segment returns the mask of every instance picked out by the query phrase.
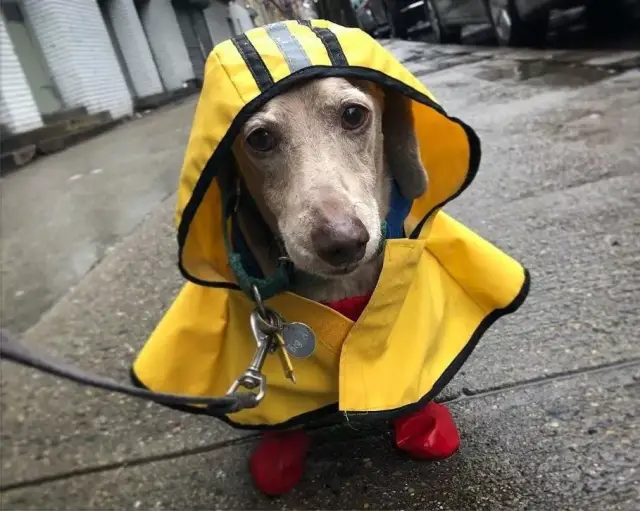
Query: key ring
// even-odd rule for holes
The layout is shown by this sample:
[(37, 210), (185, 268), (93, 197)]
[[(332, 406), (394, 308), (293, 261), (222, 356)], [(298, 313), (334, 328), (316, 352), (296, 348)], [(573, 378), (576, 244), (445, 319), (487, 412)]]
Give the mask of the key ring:
[(282, 331), (284, 323), (283, 318), (273, 310), (265, 306), (262, 300), (257, 286), (253, 285), (252, 288), (252, 293), (259, 312), (258, 320), (260, 325), (260, 328), (263, 333), (271, 335)]
[(283, 319), (276, 313), (271, 309), (265, 307), (265, 311), (268, 317), (264, 318), (259, 314), (257, 318), (260, 330), (265, 334), (272, 335), (281, 332), (283, 328), (284, 324)]

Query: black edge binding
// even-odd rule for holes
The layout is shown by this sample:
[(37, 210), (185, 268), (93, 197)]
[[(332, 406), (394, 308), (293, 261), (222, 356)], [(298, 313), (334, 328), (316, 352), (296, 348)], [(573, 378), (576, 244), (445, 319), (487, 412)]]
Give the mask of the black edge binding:
[[(428, 393), (415, 403), (394, 409), (374, 412), (348, 412), (341, 414), (341, 418), (357, 421), (378, 420), (388, 420), (411, 413), (421, 408), (438, 396), (464, 364), (488, 329), (499, 319), (517, 311), (528, 296), (530, 288), (530, 273), (524, 268), (524, 282), (518, 294), (506, 307), (493, 310), (480, 323), (465, 346), (438, 379)], [(282, 423), (269, 425), (246, 425), (235, 422), (227, 416), (215, 414), (216, 418), (237, 429), (244, 430), (257, 430), (264, 431), (289, 429), (295, 427), (307, 426), (311, 422), (319, 420), (339, 413), (338, 404), (334, 403), (312, 411), (290, 418)], [(193, 407), (183, 404), (167, 404), (171, 408), (183, 412), (205, 415), (215, 415), (206, 409)], [(142, 388), (146, 388), (131, 369), (130, 376), (134, 385)]]
[(409, 236), (409, 239), (417, 239), (427, 220), (437, 211), (441, 209), (445, 205), (456, 198), (467, 189), (474, 179), (479, 168), (482, 154), (481, 143), (479, 138), (473, 129), (461, 120), (457, 118), (452, 117), (449, 119), (456, 122), (464, 129), (469, 145), (469, 160), (467, 172), (465, 179), (458, 190), (454, 194), (447, 198), (439, 204), (435, 205), (419, 222)]

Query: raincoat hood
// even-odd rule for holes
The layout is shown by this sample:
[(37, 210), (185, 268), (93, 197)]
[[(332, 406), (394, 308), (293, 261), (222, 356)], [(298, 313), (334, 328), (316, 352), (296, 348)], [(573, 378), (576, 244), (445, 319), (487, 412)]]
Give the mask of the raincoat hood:
[[(312, 356), (294, 360), (297, 385), (286, 380), (276, 357), (268, 357), (263, 370), (268, 382), (266, 396), (259, 406), (227, 415), (227, 420), (238, 427), (266, 428), (288, 426), (306, 421), (324, 412), (339, 410), (351, 414), (396, 414), (432, 399), (456, 373), (487, 328), (499, 317), (515, 310), (525, 298), (528, 287), (528, 272), (516, 261), (441, 211), (442, 206), (460, 194), (472, 181), (480, 163), (480, 143), (472, 129), (458, 119), (449, 117), (429, 92), (392, 54), (364, 32), (317, 19), (311, 22), (288, 21), (257, 28), (217, 45), (207, 59), (204, 81), (180, 177), (176, 215), (180, 269), (188, 281), (136, 359), (132, 372), (135, 383), (153, 391), (205, 396), (225, 394), (237, 376), (245, 370), (256, 348), (249, 326), (249, 316), (255, 305), (247, 295), (250, 284), (260, 284), (268, 306), (288, 320), (306, 323), (318, 339)], [(410, 98), (421, 158), (429, 176), (426, 193), (407, 204), (400, 236), (386, 240), (382, 273), (367, 307), (356, 323), (325, 306), (288, 292), (286, 267), (280, 277), (264, 276), (269, 282), (249, 276), (229, 234), (228, 190), (220, 176), (236, 165), (231, 147), (245, 121), (270, 99), (303, 80), (332, 76), (365, 79)], [(186, 410), (206, 413), (205, 409), (189, 405)]]
[(304, 80), (331, 76), (361, 78), (401, 92), (412, 99), (413, 115), (423, 163), (428, 172), (429, 186), (425, 194), (413, 202), (409, 220), (412, 229), (432, 212), (461, 192), (473, 179), (480, 161), (480, 144), (474, 132), (459, 120), (449, 118), (424, 86), (382, 46), (361, 30), (342, 27), (328, 22), (316, 21), (312, 24), (290, 21), (254, 29), (216, 46), (207, 60), (204, 83), (194, 120), (180, 179), (176, 220), (178, 228), (179, 260), (181, 271), (192, 282), (207, 285), (234, 280), (223, 236), (223, 212), (221, 190), (216, 178), (231, 165), (236, 165), (230, 148), (247, 119), (270, 99)]

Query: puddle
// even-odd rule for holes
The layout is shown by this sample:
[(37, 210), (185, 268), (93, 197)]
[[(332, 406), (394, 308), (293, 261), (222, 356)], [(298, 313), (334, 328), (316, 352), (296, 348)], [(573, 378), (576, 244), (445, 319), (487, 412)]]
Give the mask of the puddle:
[(488, 67), (478, 72), (475, 76), (481, 79), (494, 82), (504, 81), (527, 82), (538, 85), (562, 86), (567, 87), (578, 87), (588, 85), (610, 77), (620, 72), (619, 70), (603, 67), (585, 66), (578, 63), (569, 63), (550, 60), (536, 60), (534, 61), (514, 61), (502, 67)]

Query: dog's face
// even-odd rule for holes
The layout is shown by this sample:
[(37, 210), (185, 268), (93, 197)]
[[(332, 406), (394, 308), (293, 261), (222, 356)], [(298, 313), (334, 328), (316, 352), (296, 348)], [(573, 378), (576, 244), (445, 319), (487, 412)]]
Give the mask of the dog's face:
[(348, 274), (375, 257), (381, 242), (381, 223), (387, 214), (391, 175), (387, 163), (395, 155), (404, 175), (398, 180), (403, 194), (412, 197), (422, 194), (426, 184), (424, 171), (417, 153), (417, 145), (407, 100), (386, 101), (387, 113), (394, 107), (396, 112), (384, 114), (385, 98), (380, 89), (366, 82), (354, 82), (339, 78), (326, 78), (307, 82), (272, 99), (246, 122), (234, 148), (247, 186), (267, 220), (283, 239), (289, 257), (297, 268), (324, 277), (336, 277)]

